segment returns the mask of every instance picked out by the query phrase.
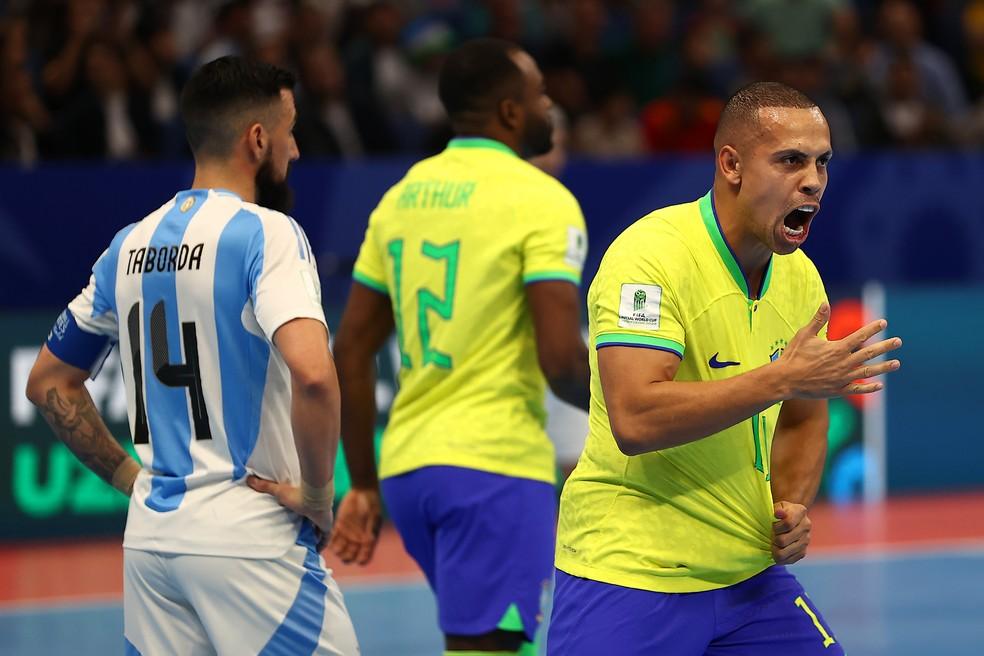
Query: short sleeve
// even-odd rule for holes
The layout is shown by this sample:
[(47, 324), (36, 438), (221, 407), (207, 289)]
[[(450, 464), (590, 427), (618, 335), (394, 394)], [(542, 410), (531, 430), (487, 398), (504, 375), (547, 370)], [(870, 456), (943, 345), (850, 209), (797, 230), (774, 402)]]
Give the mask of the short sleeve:
[(321, 287), (315, 262), (306, 236), (302, 228), (292, 218), (282, 215), (274, 215), (263, 221), (263, 229), (257, 232), (250, 242), (248, 256), (249, 286), (250, 296), (257, 321), (267, 338), (272, 342), (274, 334), (279, 327), (291, 320), (301, 318), (315, 319), (327, 326), (321, 301)]
[(118, 338), (118, 324), (115, 299), (115, 286), (118, 246), (114, 243), (95, 263), (88, 283), (59, 316), (52, 327), (46, 341), (49, 350), (62, 361), (91, 373), (93, 377), (98, 373), (105, 358)]
[(79, 327), (90, 333), (106, 336), (114, 341), (118, 340), (118, 326), (115, 296), (116, 271), (118, 259), (118, 249), (112, 247), (102, 253), (93, 267), (91, 276), (87, 285), (68, 307)]
[(519, 217), (523, 224), (530, 227), (522, 244), (523, 280), (525, 284), (547, 280), (565, 280), (580, 286), (581, 277), (588, 246), (584, 217), (576, 200), (566, 189), (561, 188), (555, 193), (537, 195), (529, 194), (534, 200), (524, 204), (521, 210), (525, 216)]
[(356, 261), (353, 270), (353, 279), (358, 282), (378, 292), (388, 295), (384, 258), (384, 254), (380, 252), (380, 248), (376, 238), (377, 211), (372, 214)]
[(684, 324), (680, 306), (682, 280), (685, 275), (683, 267), (673, 265), (673, 257), (651, 257), (650, 253), (667, 251), (648, 241), (645, 253), (638, 245), (640, 241), (627, 232), (616, 240), (603, 259), (589, 295), (589, 312), (593, 314), (594, 333), (592, 337), (595, 347), (624, 346), (656, 349), (671, 352), (683, 358), (686, 343)]

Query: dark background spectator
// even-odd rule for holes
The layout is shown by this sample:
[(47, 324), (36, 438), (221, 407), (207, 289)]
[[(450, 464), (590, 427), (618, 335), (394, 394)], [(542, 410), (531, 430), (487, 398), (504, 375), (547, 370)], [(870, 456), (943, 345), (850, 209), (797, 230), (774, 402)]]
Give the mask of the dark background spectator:
[(295, 136), (299, 143), (304, 145), (304, 156), (357, 158), (364, 156), (373, 144), (373, 124), (365, 124), (366, 114), (355, 111), (346, 92), (346, 74), (336, 51), (330, 41), (320, 41), (301, 48), (296, 60), (302, 92), (297, 98), (298, 119), (295, 128)]
[(247, 54), (294, 69), (299, 75), (297, 138), (305, 157), (352, 158), (391, 154), (425, 155), (441, 148), (449, 131), (436, 95), (436, 74), (446, 52), (465, 39), (490, 34), (516, 41), (538, 56), (550, 95), (571, 123), (570, 155), (613, 157), (706, 148), (722, 100), (744, 83), (759, 79), (780, 79), (813, 95), (828, 116), (839, 149), (898, 147), (975, 147), (984, 141), (984, 0), (948, 0), (922, 4), (906, 0), (708, 0), (690, 3), (654, 0), (12, 0), (0, 4), (0, 158), (25, 165), (57, 158), (184, 158), (188, 156), (176, 110), (179, 88), (195, 66), (225, 54)]
[[(942, 124), (937, 128), (921, 127), (916, 131), (923, 136), (918, 139), (920, 145), (944, 144), (946, 135), (945, 123), (954, 125), (964, 119), (968, 108), (964, 86), (956, 66), (946, 52), (925, 40), (923, 20), (915, 4), (907, 0), (886, 0), (880, 7), (877, 27), (880, 37), (873, 50), (867, 65), (868, 75), (873, 86), (878, 89), (885, 102), (897, 106), (904, 101), (907, 107), (918, 105), (924, 109), (919, 112), (922, 121)], [(902, 137), (910, 131), (897, 126), (893, 132), (896, 142), (910, 144), (910, 137)]]

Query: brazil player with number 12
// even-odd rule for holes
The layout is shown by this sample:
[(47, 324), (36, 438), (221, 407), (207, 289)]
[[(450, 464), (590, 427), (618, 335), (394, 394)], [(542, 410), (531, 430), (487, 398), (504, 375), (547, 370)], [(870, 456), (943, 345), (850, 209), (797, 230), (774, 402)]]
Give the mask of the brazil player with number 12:
[(737, 92), (725, 106), (716, 132), (714, 187), (700, 200), (655, 211), (626, 229), (607, 250), (588, 294), (592, 378), (588, 441), (561, 498), (556, 557), (557, 579), (548, 642), (548, 653), (557, 656), (650, 656), (800, 656), (844, 654), (834, 634), (786, 566), (804, 557), (812, 530), (807, 510), (817, 491), (826, 451), (827, 397), (878, 391), (881, 382), (854, 382), (896, 370), (900, 361), (868, 362), (902, 345), (896, 337), (865, 345), (887, 322), (875, 320), (839, 342), (824, 338), (830, 310), (817, 269), (801, 250), (821, 205), (831, 152), (828, 124), (818, 107), (802, 93), (777, 83), (755, 83)]
[(395, 329), (400, 361), (400, 385), (382, 442), (379, 476), (387, 507), (407, 550), (423, 569), (437, 597), (439, 621), (449, 654), (528, 651), (540, 620), (540, 603), (551, 577), (556, 509), (554, 452), (545, 430), (544, 396), (546, 383), (561, 399), (586, 408), (588, 396), (587, 350), (580, 332), (578, 286), (587, 245), (582, 214), (575, 198), (557, 181), (520, 158), (547, 152), (552, 145), (551, 104), (535, 61), (512, 43), (483, 38), (465, 44), (449, 55), (440, 74), (440, 95), (457, 136), (442, 153), (416, 164), (383, 198), (371, 216), (335, 345), (342, 395), (342, 437), (354, 487), (341, 503), (331, 546), (343, 560), (365, 563), (372, 557), (381, 499), (374, 460), (374, 356)]
[[(145, 218), (122, 229), (95, 264), (90, 282), (57, 321), (30, 374), (28, 392), (60, 439), (93, 471), (130, 498), (124, 542), (124, 625), (126, 654), (309, 654), (349, 656), (359, 653), (354, 631), (340, 593), (316, 550), (317, 532), (328, 533), (332, 522), (333, 468), (339, 429), (339, 395), (312, 250), (301, 227), (289, 216), (288, 165), (299, 156), (292, 132), (295, 119), (292, 74), (272, 66), (227, 56), (205, 65), (192, 76), (181, 94), (181, 112), (195, 159), (193, 188), (182, 191)], [(116, 341), (120, 347), (133, 442), (142, 467), (111, 436), (83, 384)]]

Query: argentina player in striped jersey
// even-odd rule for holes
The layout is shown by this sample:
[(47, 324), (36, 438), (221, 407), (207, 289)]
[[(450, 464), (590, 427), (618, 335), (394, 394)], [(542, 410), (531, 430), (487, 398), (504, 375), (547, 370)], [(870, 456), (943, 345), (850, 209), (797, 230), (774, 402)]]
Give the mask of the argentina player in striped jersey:
[[(89, 283), (58, 319), (32, 370), (27, 392), (57, 434), (89, 468), (131, 498), (124, 541), (124, 609), (127, 654), (358, 654), (357, 642), (345, 605), (317, 550), (318, 535), (331, 529), (333, 490), (332, 473), (338, 438), (339, 398), (315, 263), (305, 232), (285, 212), (290, 204), (287, 169), (299, 154), (291, 131), (296, 117), (290, 72), (229, 56), (207, 64), (192, 76), (182, 94), (181, 107), (196, 165), (194, 184), (143, 219), (122, 229), (95, 263)], [(121, 351), (132, 439), (142, 465), (127, 454), (109, 432), (82, 383), (97, 373), (106, 354), (117, 342)]]

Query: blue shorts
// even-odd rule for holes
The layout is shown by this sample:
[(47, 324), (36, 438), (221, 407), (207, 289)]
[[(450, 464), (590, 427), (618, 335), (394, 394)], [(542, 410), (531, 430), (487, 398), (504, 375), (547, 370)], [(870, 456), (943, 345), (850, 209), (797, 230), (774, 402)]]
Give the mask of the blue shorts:
[(618, 586), (577, 577), (557, 570), (553, 611), (547, 640), (548, 656), (594, 656), (598, 654), (629, 656), (843, 656), (843, 649), (794, 576), (781, 566), (774, 566), (745, 581), (722, 589), (692, 593), (660, 593)]
[(388, 511), (400, 534), (407, 551), (421, 567), (437, 597), (440, 629), (447, 635), (474, 636), (485, 634), (498, 629), (521, 631), (532, 641), (542, 619), (541, 606), (553, 575), (553, 559), (557, 505), (555, 488), (547, 483), (451, 466), (432, 466), (384, 479), (381, 486)]

